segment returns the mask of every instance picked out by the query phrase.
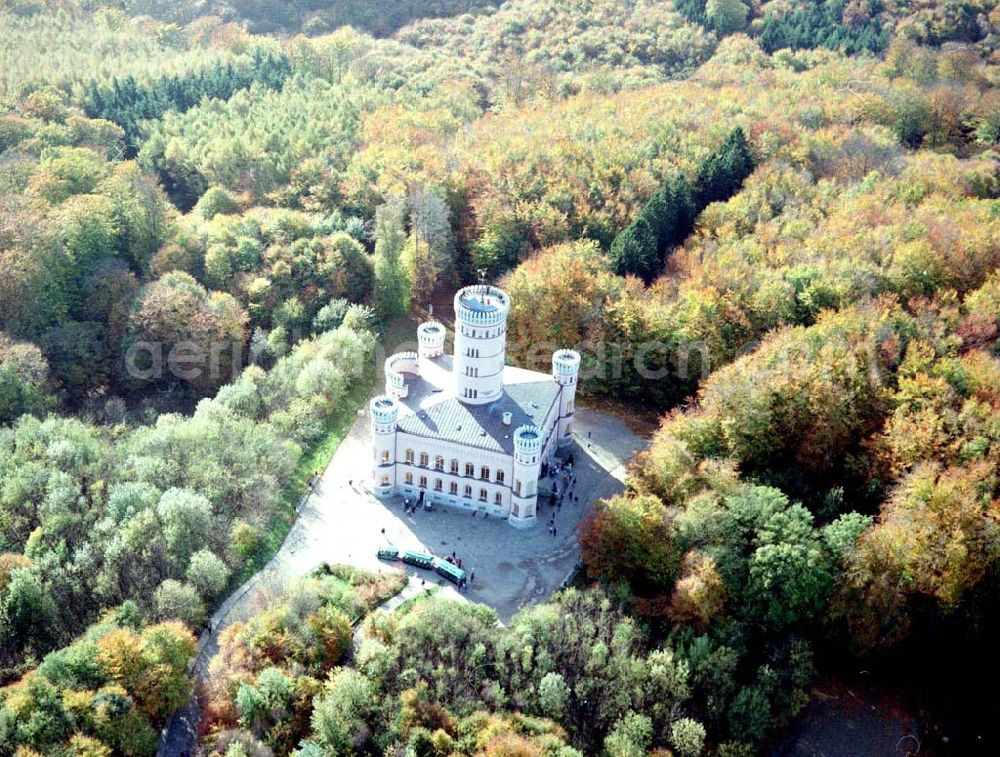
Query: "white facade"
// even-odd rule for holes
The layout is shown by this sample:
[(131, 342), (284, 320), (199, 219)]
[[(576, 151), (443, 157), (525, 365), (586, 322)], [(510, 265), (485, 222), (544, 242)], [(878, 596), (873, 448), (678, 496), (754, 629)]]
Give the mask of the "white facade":
[(580, 355), (569, 349), (554, 353), (552, 376), (505, 365), (506, 321), (510, 306), (508, 294), (492, 286), (478, 286), (463, 289), (455, 296), (456, 322), (454, 357), (444, 354), (445, 326), (436, 322), (422, 324), (418, 331), (419, 352), (394, 355), (385, 362), (386, 394), (371, 401), (373, 444), (373, 492), (383, 498), (399, 495), (503, 517), (517, 527), (529, 527), (535, 523), (540, 465), (571, 438)]

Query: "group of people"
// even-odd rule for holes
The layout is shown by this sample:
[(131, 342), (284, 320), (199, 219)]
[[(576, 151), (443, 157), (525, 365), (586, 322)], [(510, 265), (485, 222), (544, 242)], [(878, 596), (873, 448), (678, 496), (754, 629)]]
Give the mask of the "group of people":
[(577, 481), (577, 474), (574, 468), (571, 455), (569, 460), (564, 464), (555, 464), (550, 472), (553, 478), (552, 491), (552, 503), (557, 510), (561, 509), (564, 499), (575, 505), (579, 502), (579, 496), (574, 492)]
[[(466, 591), (468, 587), (468, 583), (475, 580), (475, 571), (470, 571), (467, 578), (463, 577), (458, 583), (457, 588), (461, 591)], [(462, 569), (462, 559), (453, 551), (451, 555), (444, 557), (446, 561), (454, 565), (460, 569)]]
[[(407, 515), (415, 513), (421, 508), (421, 500), (413, 500), (409, 498), (404, 498), (403, 502), (404, 506), (404, 510)], [(424, 504), (425, 509), (432, 509), (432, 508)]]
[[(544, 463), (541, 473), (543, 479), (551, 476), (553, 482), (550, 501), (556, 512), (560, 511), (564, 500), (577, 505), (580, 497), (575, 493), (577, 478), (577, 473), (574, 467), (574, 458), (572, 452), (564, 462)], [(553, 514), (548, 525), (548, 533), (554, 537), (558, 536), (558, 528), (555, 522), (555, 514)]]

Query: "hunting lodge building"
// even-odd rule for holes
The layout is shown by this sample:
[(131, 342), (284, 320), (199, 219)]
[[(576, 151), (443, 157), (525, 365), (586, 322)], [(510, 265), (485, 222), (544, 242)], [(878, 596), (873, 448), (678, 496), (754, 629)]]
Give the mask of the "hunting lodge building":
[(373, 491), (379, 498), (402, 496), (502, 516), (513, 526), (529, 527), (535, 523), (540, 465), (571, 440), (580, 357), (574, 350), (560, 349), (553, 354), (551, 375), (505, 365), (506, 325), (511, 300), (505, 292), (493, 286), (479, 285), (462, 288), (453, 298), (456, 318), (453, 356), (444, 355), (446, 328), (434, 320), (418, 327), (418, 352), (396, 353), (385, 362), (386, 394), (373, 399), (370, 404), (374, 453)]

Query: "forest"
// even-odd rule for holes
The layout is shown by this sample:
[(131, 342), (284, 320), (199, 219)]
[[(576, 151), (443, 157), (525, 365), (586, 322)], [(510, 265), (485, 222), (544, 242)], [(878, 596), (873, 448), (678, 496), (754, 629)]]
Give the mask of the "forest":
[(926, 753), (996, 753), (984, 726), (993, 712), (968, 679), (999, 673), (1000, 506), (1000, 5), (992, 0), (633, 0), (317, 0), (295, 3), (237, 0), (0, 0), (0, 757), (154, 755), (162, 725), (195, 693), (187, 671), (209, 613), (269, 559), (290, 529), (302, 485), (377, 385), (375, 361), (393, 325), (466, 284), (485, 278), (512, 294), (508, 361), (548, 371), (546, 344), (572, 345), (583, 354), (581, 401), (658, 419), (649, 447), (630, 462), (625, 493), (599, 503), (580, 530), (583, 571), (579, 583), (501, 624), (491, 608), (422, 597), (389, 614), (375, 608), (401, 589), (397, 574), (370, 574), (333, 562), (289, 587), (264, 613), (226, 629), (203, 688), (202, 753), (222, 757), (294, 755), (742, 757), (766, 752), (809, 703), (815, 682), (843, 670), (866, 671), (930, 724)]

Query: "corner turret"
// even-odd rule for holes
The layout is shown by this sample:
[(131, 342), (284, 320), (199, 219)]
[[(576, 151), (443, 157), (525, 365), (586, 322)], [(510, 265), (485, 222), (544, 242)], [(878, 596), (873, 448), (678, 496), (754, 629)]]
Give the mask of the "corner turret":
[(512, 525), (521, 528), (526, 528), (535, 524), (537, 507), (537, 483), (539, 479), (543, 433), (535, 425), (523, 425), (516, 429), (513, 436), (514, 444), (514, 476), (512, 484), (512, 498), (510, 514), (507, 521)]
[(575, 409), (575, 395), (578, 383), (581, 360), (580, 352), (568, 349), (561, 349), (553, 353), (552, 366), (553, 379), (562, 387), (559, 403), (559, 417), (557, 427), (557, 445), (562, 446), (569, 444), (572, 438)]
[(389, 396), (383, 395), (371, 399), (370, 406), (374, 456), (373, 493), (379, 497), (390, 497), (394, 491), (395, 443), (399, 412), (399, 406), (396, 400)]

